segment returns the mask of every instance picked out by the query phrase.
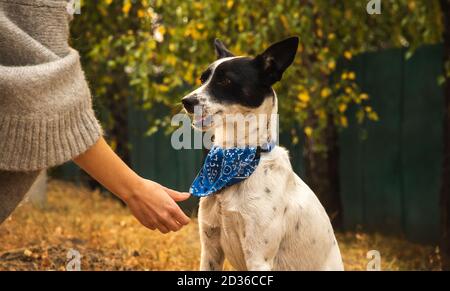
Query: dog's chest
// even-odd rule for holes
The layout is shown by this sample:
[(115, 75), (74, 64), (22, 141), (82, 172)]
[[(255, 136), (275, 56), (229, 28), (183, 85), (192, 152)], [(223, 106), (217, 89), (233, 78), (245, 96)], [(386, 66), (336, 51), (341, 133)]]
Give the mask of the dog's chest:
[(265, 225), (269, 223), (267, 220), (270, 216), (274, 222), (280, 220), (280, 215), (273, 213), (274, 209), (281, 209), (278, 205), (283, 199), (278, 196), (280, 192), (275, 190), (273, 186), (264, 186), (268, 184), (260, 182), (266, 177), (264, 163), (262, 163), (250, 178), (236, 185), (226, 188), (214, 196), (213, 201), (210, 205), (210, 214), (214, 213), (215, 219), (214, 219), (220, 228), (220, 243), (225, 253), (227, 258), (234, 267), (245, 271), (246, 267), (245, 257), (244, 253), (249, 250), (244, 247), (248, 243), (248, 239), (252, 239), (256, 240), (260, 232), (259, 228), (260, 224)]
[(243, 194), (240, 189), (240, 185), (236, 185), (223, 190), (220, 194), (216, 196), (216, 200), (215, 202), (218, 213), (218, 220), (222, 230), (223, 234), (230, 239), (236, 238), (240, 238), (243, 233), (244, 224), (243, 217), (243, 213), (246, 213), (246, 202)]
[(253, 174), (242, 182), (226, 188), (215, 195), (210, 197), (205, 197), (204, 203), (201, 203), (202, 213), (202, 220), (209, 221), (211, 225), (219, 224), (225, 235), (231, 238), (235, 238), (237, 233), (243, 233), (245, 225), (249, 220), (254, 221), (259, 221), (273, 214), (273, 209), (281, 209), (282, 205), (287, 203), (284, 193), (288, 186), (288, 178), (293, 173), (289, 172), (290, 166), (283, 166), (283, 162), (288, 161), (283, 150), (280, 155), (280, 149), (278, 147), (265, 157), (277, 154), (276, 158), (263, 158)]
[[(227, 258), (236, 269), (246, 270), (246, 265), (244, 253), (244, 245), (246, 222), (242, 212), (245, 211), (243, 204), (241, 204), (235, 199), (228, 199), (227, 195), (218, 195), (216, 202), (219, 213), (219, 221), (221, 232), (220, 243)], [(232, 193), (237, 196), (239, 192)]]

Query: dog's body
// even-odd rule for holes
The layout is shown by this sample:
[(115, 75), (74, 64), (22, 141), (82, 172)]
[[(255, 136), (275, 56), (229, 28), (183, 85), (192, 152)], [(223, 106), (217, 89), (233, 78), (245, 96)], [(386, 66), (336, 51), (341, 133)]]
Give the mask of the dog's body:
[(343, 268), (339, 249), (327, 214), (314, 194), (304, 182), (292, 171), (286, 150), (277, 146), (272, 152), (262, 156), (260, 164), (255, 172), (244, 182), (227, 188), (221, 192), (213, 196), (201, 198), (199, 214), (200, 236), (202, 249), (200, 270), (221, 270), (225, 255), (234, 268), (241, 270), (342, 270)]
[[(292, 170), (287, 151), (277, 145), (272, 151), (261, 153), (261, 158), (258, 166), (251, 176), (239, 183), (225, 188), (214, 195), (201, 198), (199, 213), (201, 247), (201, 270), (221, 270), (226, 257), (235, 269), (242, 270), (343, 270), (343, 265), (338, 245), (329, 219), (326, 212), (313, 192)], [(203, 107), (200, 123), (208, 116), (223, 118), (223, 114), (256, 114), (267, 118), (258, 119), (249, 129), (236, 125), (234, 120), (228, 120), (209, 129), (214, 131), (215, 144), (225, 148), (230, 146), (258, 146), (269, 139), (274, 139), (269, 128), (273, 125), (271, 116), (277, 113), (277, 96), (270, 86), (281, 78), (283, 71), (292, 63), (298, 42), (289, 39), (271, 47), (264, 53), (254, 59), (233, 56), (220, 42), (216, 42), (216, 49), (220, 58), (202, 76), (202, 86), (182, 100), (187, 112), (194, 112), (190, 105), (199, 105)], [(267, 62), (276, 62), (276, 69), (268, 70), (271, 64)], [(267, 80), (264, 76), (262, 72), (270, 76)], [(286, 47), (289, 51), (283, 52)]]

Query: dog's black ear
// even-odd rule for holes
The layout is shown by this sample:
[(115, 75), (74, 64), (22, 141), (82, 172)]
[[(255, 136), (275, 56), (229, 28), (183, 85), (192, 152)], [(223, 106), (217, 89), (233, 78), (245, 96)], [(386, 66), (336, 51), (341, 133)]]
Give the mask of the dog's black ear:
[(291, 65), (294, 60), (297, 50), (299, 41), (298, 37), (291, 37), (281, 41), (273, 44), (262, 53), (255, 58), (255, 61), (262, 72), (262, 77), (268, 85), (272, 85), (278, 81), (280, 81), (285, 70)]
[(216, 38), (214, 42), (215, 49), (217, 56), (218, 60), (219, 59), (227, 57), (232, 57), (234, 56), (225, 46), (220, 40)]

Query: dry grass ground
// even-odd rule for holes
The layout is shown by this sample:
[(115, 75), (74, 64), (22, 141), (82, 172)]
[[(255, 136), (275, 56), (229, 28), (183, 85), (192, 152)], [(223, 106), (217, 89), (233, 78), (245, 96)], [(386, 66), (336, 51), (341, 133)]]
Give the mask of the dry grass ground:
[[(0, 228), (0, 270), (65, 270), (67, 251), (74, 248), (82, 254), (82, 270), (197, 270), (199, 263), (199, 240), (196, 220), (179, 232), (165, 235), (150, 231), (141, 226), (120, 203), (105, 197), (98, 192), (93, 192), (64, 182), (52, 181), (49, 186), (48, 205), (45, 209), (36, 209), (28, 203), (22, 204)], [(337, 233), (338, 238), (347, 270), (365, 270), (367, 263), (366, 254), (368, 250), (375, 249), (380, 251), (382, 258), (382, 270), (439, 270), (439, 257), (435, 247), (414, 244), (402, 239), (375, 234), (353, 233)], [(225, 269), (231, 269), (228, 264)]]

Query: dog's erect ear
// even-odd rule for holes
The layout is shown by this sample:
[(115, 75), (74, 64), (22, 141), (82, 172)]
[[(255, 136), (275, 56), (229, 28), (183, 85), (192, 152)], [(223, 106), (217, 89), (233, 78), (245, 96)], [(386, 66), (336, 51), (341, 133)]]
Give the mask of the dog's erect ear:
[(273, 44), (262, 53), (255, 58), (255, 61), (259, 67), (262, 72), (262, 76), (267, 84), (271, 86), (278, 81), (280, 81), (285, 70), (291, 65), (294, 60), (297, 50), (299, 41), (298, 37), (291, 37), (279, 42)]
[(219, 59), (227, 57), (232, 57), (234, 56), (225, 46), (220, 40), (216, 38), (214, 42), (215, 49), (218, 60)]

